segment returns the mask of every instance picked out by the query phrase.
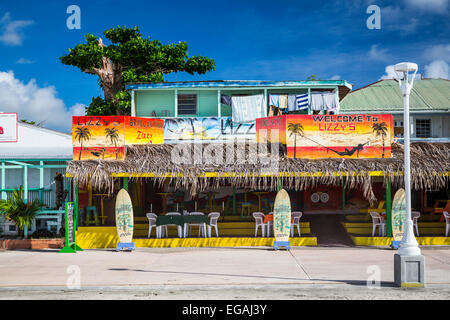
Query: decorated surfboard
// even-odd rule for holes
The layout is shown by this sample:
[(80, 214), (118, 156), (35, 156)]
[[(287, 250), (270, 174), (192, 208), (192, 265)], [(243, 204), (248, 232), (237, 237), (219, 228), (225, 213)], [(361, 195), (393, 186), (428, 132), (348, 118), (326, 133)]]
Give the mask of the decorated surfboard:
[(125, 189), (121, 189), (117, 195), (116, 202), (115, 210), (116, 226), (119, 239), (117, 250), (124, 249), (122, 248), (134, 249), (134, 245), (132, 242), (134, 225), (133, 224), (133, 211), (132, 202), (130, 197), (128, 193)]
[(289, 238), (290, 234), (291, 222), (291, 207), (289, 195), (283, 188), (277, 194), (275, 200), (274, 207), (273, 226), (273, 230), (275, 238), (274, 247), (276, 250), (280, 246), (290, 247)]
[(406, 215), (406, 210), (405, 189), (399, 189), (395, 194), (393, 201), (392, 210), (392, 232), (394, 241), (399, 243), (402, 239), (404, 231)]

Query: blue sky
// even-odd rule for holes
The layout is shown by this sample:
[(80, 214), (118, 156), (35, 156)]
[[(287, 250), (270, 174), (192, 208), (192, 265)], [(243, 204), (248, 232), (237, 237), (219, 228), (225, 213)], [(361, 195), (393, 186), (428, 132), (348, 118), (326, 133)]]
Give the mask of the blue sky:
[[(58, 58), (83, 40), (87, 32), (101, 37), (103, 30), (119, 25), (139, 26), (143, 35), (166, 43), (188, 41), (190, 55), (200, 54), (215, 59), (217, 71), (205, 75), (193, 76), (182, 73), (168, 76), (167, 80), (247, 79), (262, 80), (303, 80), (313, 73), (323, 79), (344, 79), (353, 84), (355, 89), (391, 75), (387, 66), (406, 60), (416, 62), (423, 76), (448, 78), (448, 67), (450, 63), (450, 9), (449, 0), (348, 1), (262, 1), (125, 1), (121, 0), (61, 1), (10, 1), (0, 3), (0, 112), (18, 111), (20, 119), (43, 120), (48, 127), (67, 129), (62, 120), (73, 114), (78, 114), (93, 96), (102, 95), (95, 76), (84, 74), (74, 67), (62, 65)], [(67, 7), (74, 4), (81, 8), (81, 30), (70, 30), (66, 27)], [(381, 30), (369, 30), (365, 24), (369, 16), (365, 10), (373, 3), (381, 8)]]

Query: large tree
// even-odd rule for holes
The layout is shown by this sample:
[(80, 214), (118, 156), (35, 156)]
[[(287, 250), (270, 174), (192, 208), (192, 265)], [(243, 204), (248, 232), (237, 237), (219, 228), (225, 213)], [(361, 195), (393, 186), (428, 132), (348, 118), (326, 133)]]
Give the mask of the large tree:
[(165, 75), (175, 72), (186, 72), (190, 74), (204, 74), (215, 70), (215, 61), (199, 55), (188, 57), (188, 46), (186, 42), (181, 42), (174, 44), (163, 45), (160, 41), (142, 37), (138, 27), (130, 28), (119, 26), (105, 31), (103, 36), (110, 41), (109, 45), (104, 44), (102, 38), (89, 34), (85, 35), (86, 43), (76, 45), (74, 48), (69, 49), (69, 53), (60, 57), (61, 63), (77, 67), (83, 72), (98, 76), (99, 84), (104, 93), (104, 98), (99, 97), (93, 98), (91, 104), (86, 110), (88, 115), (101, 115), (130, 114), (130, 97), (125, 88), (125, 84), (131, 82), (162, 82)]

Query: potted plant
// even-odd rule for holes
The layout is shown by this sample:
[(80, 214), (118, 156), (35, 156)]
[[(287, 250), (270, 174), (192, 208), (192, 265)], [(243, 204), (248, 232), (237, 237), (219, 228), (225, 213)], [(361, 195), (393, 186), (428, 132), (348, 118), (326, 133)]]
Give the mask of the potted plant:
[(29, 201), (26, 204), (23, 199), (23, 188), (21, 185), (20, 188), (13, 191), (13, 198), (6, 200), (0, 200), (0, 211), (4, 214), (6, 219), (12, 221), (16, 224), (18, 231), (19, 237), (23, 237), (24, 233), (24, 229), (29, 226), (39, 210), (46, 205), (37, 200)]

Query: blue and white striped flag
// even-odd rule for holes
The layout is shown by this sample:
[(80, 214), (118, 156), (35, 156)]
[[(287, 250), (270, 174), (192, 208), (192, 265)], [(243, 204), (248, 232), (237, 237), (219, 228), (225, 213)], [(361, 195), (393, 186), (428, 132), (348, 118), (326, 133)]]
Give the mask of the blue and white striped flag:
[(308, 94), (304, 94), (302, 95), (298, 95), (296, 96), (296, 100), (297, 110), (307, 110), (309, 106), (309, 101), (308, 96), (309, 98)]

